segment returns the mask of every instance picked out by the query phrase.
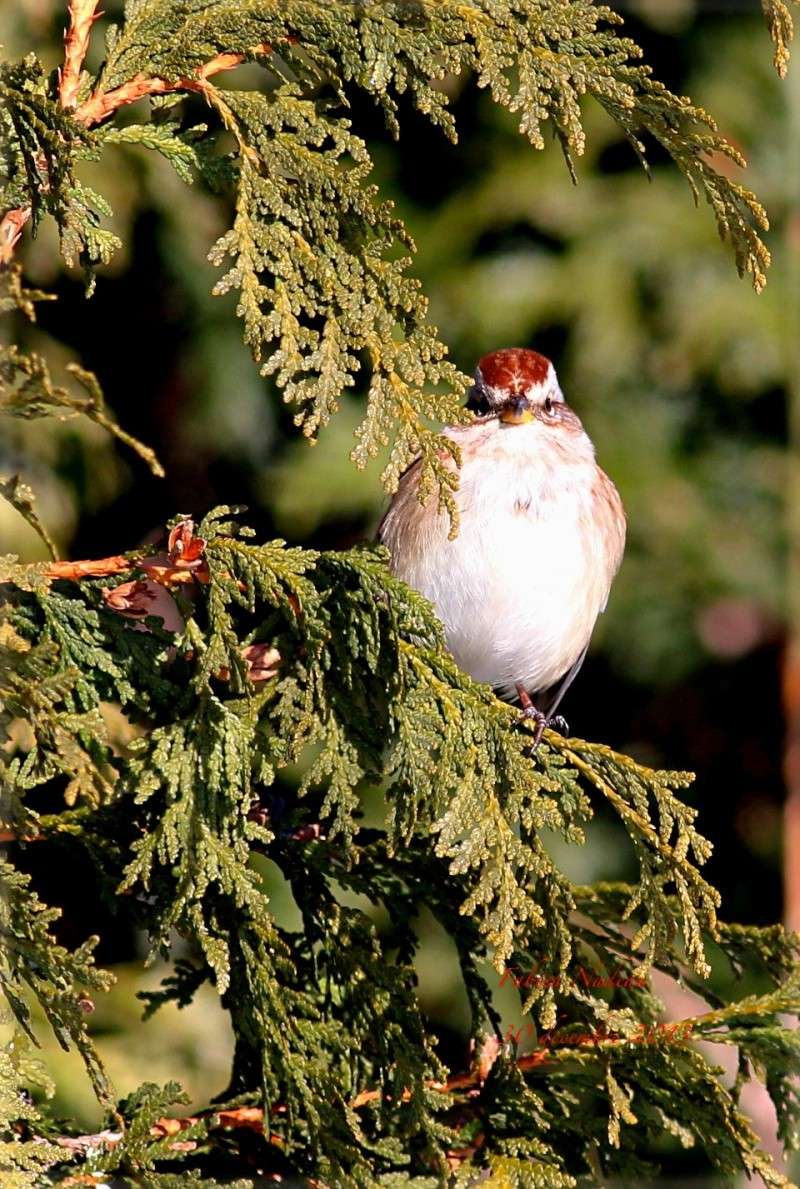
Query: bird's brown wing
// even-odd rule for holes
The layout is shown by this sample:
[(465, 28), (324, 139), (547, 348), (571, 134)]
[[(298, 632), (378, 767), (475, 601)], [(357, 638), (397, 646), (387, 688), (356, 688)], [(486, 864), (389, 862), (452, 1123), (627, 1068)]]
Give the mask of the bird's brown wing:
[(379, 524), (376, 534), (376, 540), (380, 543), (384, 543), (384, 531), (388, 517), (399, 502), (404, 500), (416, 486), (418, 479), (418, 472), (421, 459), (417, 457), (411, 461), (399, 476), (397, 489), (390, 501)]
[[(594, 516), (595, 523), (599, 526), (603, 536), (604, 554), (607, 560), (607, 574), (608, 592), (623, 559), (626, 536), (626, 515), (620, 496), (614, 484), (598, 466), (597, 471), (598, 482), (595, 489)], [(607, 594), (600, 611), (605, 611), (608, 599)]]

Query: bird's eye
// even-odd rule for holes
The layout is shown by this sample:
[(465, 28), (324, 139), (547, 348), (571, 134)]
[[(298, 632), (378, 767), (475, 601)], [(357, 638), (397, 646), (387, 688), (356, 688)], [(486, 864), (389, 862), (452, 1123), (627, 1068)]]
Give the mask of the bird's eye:
[(484, 390), (476, 385), (470, 390), (466, 404), (466, 407), (478, 416), (485, 415), (491, 411), (490, 403)]
[(547, 414), (551, 414), (553, 410), (553, 403), (552, 399), (548, 396), (544, 402), (544, 410)]

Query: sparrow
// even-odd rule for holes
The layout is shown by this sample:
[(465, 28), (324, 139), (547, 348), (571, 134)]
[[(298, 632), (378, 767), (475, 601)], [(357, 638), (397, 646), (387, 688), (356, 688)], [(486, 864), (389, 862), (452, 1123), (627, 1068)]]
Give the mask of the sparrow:
[(466, 406), (477, 415), (471, 423), (446, 427), (442, 433), (459, 445), (461, 457), (459, 484), (455, 497), (459, 514), (459, 533), (451, 540), (449, 518), (418, 499), (419, 459), (404, 474), (379, 527), (378, 538), (390, 551), (390, 571), (429, 599), (444, 627), (447, 646), (460, 668), (507, 700), (518, 701), (525, 716), (536, 721), (536, 746), (583, 662), (598, 615), (605, 609), (612, 582), (624, 554), (626, 516), (616, 487), (595, 461), (595, 449), (576, 413), (566, 404), (552, 362), (534, 350), (510, 347), (486, 355), (479, 360)]

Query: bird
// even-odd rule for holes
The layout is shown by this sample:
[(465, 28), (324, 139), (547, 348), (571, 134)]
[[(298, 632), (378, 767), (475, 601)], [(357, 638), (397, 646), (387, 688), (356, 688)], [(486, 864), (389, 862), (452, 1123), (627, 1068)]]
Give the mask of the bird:
[[(577, 414), (566, 403), (551, 360), (529, 348), (504, 348), (481, 357), (466, 404), (475, 416), (469, 423), (446, 426), (442, 432), (458, 446), (461, 459), (456, 501), (459, 530), (451, 540), (449, 519), (430, 501), (423, 504), (417, 499), (422, 465), (417, 458), (402, 475), (378, 530), (378, 540), (388, 548), (390, 572), (430, 600), (444, 628), (446, 645), (459, 667), (479, 682), (491, 685), (500, 698), (519, 703), (524, 717), (535, 720), (534, 746), (538, 746), (546, 725), (557, 723), (556, 710), (583, 662), (599, 614), (604, 611), (625, 547), (626, 516), (617, 488), (596, 462), (594, 447)], [(445, 465), (457, 466), (448, 453), (441, 453)]]

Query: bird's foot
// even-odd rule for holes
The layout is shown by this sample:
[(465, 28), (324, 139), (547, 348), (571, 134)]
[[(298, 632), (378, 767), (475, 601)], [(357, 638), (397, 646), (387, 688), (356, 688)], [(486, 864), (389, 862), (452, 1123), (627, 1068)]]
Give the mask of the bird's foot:
[(549, 717), (535, 707), (527, 691), (521, 684), (516, 687), (520, 701), (522, 718), (536, 723), (534, 734), (533, 753), (537, 749), (546, 728), (551, 728), (562, 734), (569, 734), (569, 727), (567, 721), (560, 715)]
[(535, 728), (533, 736), (533, 751), (535, 751), (541, 741), (545, 729), (549, 724), (546, 716), (535, 708), (524, 708), (522, 712), (522, 718), (531, 721), (535, 722)]
[(541, 740), (545, 727), (549, 724), (546, 715), (536, 708), (524, 686), (517, 684), (516, 688), (520, 701), (522, 719), (536, 722), (533, 749), (535, 751)]

